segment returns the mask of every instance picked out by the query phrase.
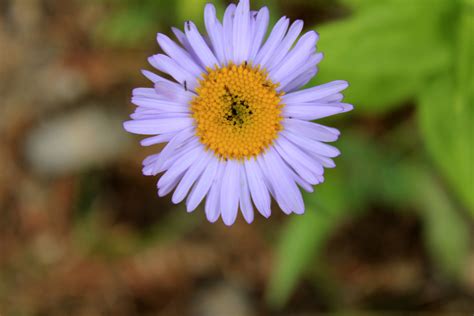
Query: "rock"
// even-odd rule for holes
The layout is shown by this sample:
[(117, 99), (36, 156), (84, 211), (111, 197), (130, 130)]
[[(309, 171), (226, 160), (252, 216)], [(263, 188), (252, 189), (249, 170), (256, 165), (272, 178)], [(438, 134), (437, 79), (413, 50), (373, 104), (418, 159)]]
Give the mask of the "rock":
[(30, 131), (26, 138), (25, 145), (25, 157), (34, 170), (40, 173), (54, 175), (77, 171), (90, 167), (114, 161), (119, 155), (125, 151), (129, 143), (130, 138), (122, 128), (123, 117), (116, 113), (112, 113), (96, 106), (90, 106), (51, 119), (46, 121), (39, 126)]
[(198, 292), (195, 297), (191, 309), (191, 315), (200, 316), (213, 316), (217, 315), (236, 316), (249, 316), (256, 315), (252, 308), (248, 298), (242, 288), (234, 286), (228, 283), (219, 283)]
[(44, 105), (42, 109), (60, 107), (66, 105), (64, 104), (72, 103), (77, 100), (82, 96), (86, 95), (89, 90), (88, 83), (83, 74), (80, 72), (71, 68), (68, 68), (58, 64), (52, 64), (47, 68), (43, 69), (39, 74), (39, 79), (37, 91), (42, 92), (41, 101)]

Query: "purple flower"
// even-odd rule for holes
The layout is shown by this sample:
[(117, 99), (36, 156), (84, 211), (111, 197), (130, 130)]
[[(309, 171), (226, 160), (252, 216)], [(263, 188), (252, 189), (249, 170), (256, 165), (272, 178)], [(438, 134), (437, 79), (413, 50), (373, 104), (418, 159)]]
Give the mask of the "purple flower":
[(169, 80), (148, 71), (142, 73), (154, 83), (154, 88), (138, 88), (133, 91), (132, 101), (137, 107), (130, 120), (124, 123), (124, 128), (131, 133), (152, 136), (141, 141), (143, 146), (167, 143), (162, 151), (145, 159), (143, 171), (145, 175), (163, 174), (158, 182), (158, 195), (163, 196), (174, 190), (172, 203), (179, 203), (186, 199), (187, 212), (193, 212), (205, 198), (205, 212), (209, 221), (214, 222), (221, 216), (226, 226), (235, 223), (239, 208), (247, 222), (253, 222), (255, 209), (266, 218), (271, 215), (271, 196), (286, 214), (302, 214), (306, 208), (298, 186), (311, 193), (314, 186), (324, 181), (324, 168), (334, 167), (333, 158), (339, 155), (338, 149), (325, 143), (336, 141), (341, 133), (337, 130), (310, 121), (352, 110), (352, 105), (342, 103), (342, 92), (349, 85), (344, 81), (336, 81), (299, 91), (317, 72), (317, 66), (323, 55), (316, 52), (317, 33), (311, 30), (300, 37), (304, 22), (297, 20), (291, 24), (288, 18), (282, 17), (275, 25), (266, 39), (269, 16), (268, 8), (264, 7), (258, 11), (250, 11), (248, 0), (241, 0), (238, 5), (232, 4), (227, 7), (222, 23), (217, 19), (214, 5), (208, 4), (204, 12), (207, 37), (203, 37), (192, 22), (185, 22), (184, 31), (172, 28), (179, 44), (163, 34), (158, 34), (157, 40), (165, 54), (158, 54), (149, 58), (150, 65), (175, 79)]

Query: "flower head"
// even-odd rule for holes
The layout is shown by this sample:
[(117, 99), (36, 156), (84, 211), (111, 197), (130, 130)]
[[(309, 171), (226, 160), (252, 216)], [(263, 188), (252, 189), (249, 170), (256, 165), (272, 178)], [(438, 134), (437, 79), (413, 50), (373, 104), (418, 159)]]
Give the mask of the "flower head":
[(265, 6), (258, 11), (250, 11), (249, 0), (242, 0), (237, 4), (227, 6), (222, 23), (217, 19), (214, 5), (207, 4), (204, 14), (207, 37), (203, 37), (192, 22), (185, 22), (184, 32), (172, 28), (179, 44), (163, 34), (158, 34), (157, 40), (164, 53), (149, 57), (151, 66), (173, 78), (169, 80), (148, 71), (142, 73), (154, 83), (154, 88), (138, 88), (133, 91), (132, 101), (137, 107), (130, 120), (124, 123), (124, 128), (132, 133), (152, 136), (141, 141), (143, 147), (167, 142), (162, 151), (145, 159), (143, 173), (148, 176), (163, 173), (158, 182), (158, 195), (163, 196), (174, 190), (172, 201), (177, 204), (186, 199), (187, 212), (192, 212), (205, 199), (205, 212), (209, 221), (214, 222), (221, 216), (226, 225), (233, 224), (240, 209), (245, 220), (250, 223), (254, 218), (254, 208), (265, 217), (271, 216), (271, 196), (286, 214), (304, 212), (304, 202), (298, 186), (309, 192), (313, 192), (313, 186), (323, 182), (324, 168), (334, 167), (333, 158), (339, 155), (339, 150), (325, 143), (337, 140), (340, 131), (310, 121), (351, 110), (352, 106), (341, 102), (343, 97), (340, 92), (349, 85), (344, 81), (337, 81), (298, 91), (317, 74), (317, 66), (323, 55), (316, 52), (317, 33), (311, 30), (300, 37), (304, 22), (297, 20), (291, 24), (286, 16), (280, 19), (266, 37), (270, 13)]

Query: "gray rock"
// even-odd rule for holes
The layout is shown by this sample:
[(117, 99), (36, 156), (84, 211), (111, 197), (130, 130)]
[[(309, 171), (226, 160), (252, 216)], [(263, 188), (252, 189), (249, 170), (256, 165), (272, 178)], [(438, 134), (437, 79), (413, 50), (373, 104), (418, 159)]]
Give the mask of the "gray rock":
[(217, 315), (234, 316), (249, 316), (256, 315), (252, 307), (246, 294), (242, 288), (223, 282), (204, 289), (198, 292), (194, 298), (191, 310), (191, 315), (198, 316), (213, 316)]
[(129, 144), (130, 138), (122, 128), (123, 117), (116, 113), (112, 113), (98, 107), (89, 106), (46, 121), (39, 126), (31, 130), (25, 141), (25, 155), (29, 163), (37, 172), (45, 174), (62, 174), (79, 170), (100, 164), (104, 164), (115, 160), (124, 152)]

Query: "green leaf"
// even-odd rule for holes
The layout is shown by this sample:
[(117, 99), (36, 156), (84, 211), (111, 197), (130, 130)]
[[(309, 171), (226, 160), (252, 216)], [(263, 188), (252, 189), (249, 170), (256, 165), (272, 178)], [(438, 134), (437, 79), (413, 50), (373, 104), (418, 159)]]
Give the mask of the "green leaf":
[(420, 205), (424, 212), (422, 212), (426, 244), (435, 264), (445, 275), (460, 279), (465, 270), (469, 255), (470, 249), (470, 237), (468, 224), (459, 214), (456, 210), (451, 200), (433, 176), (426, 174), (423, 180), (419, 181), (419, 199)]
[(269, 10), (270, 14), (270, 18), (269, 25), (275, 25), (275, 24), (281, 16), (282, 14), (280, 6), (280, 4), (278, 1), (258, 0), (252, 0), (254, 1), (250, 1), (251, 7), (254, 10), (258, 10), (264, 6), (266, 6)]
[(472, 96), (464, 102), (462, 97), (456, 94), (452, 76), (446, 74), (427, 87), (425, 93), (420, 97), (419, 118), (422, 132), (424, 136), (427, 148), (434, 161), (457, 194), (474, 217), (474, 204), (473, 139), (474, 112), (472, 106), (474, 100)]
[(194, 22), (197, 26), (202, 28), (204, 25), (204, 8), (207, 3), (213, 3), (216, 8), (218, 18), (221, 19), (224, 11), (222, 1), (214, 0), (175, 0), (178, 16), (178, 20), (180, 25), (186, 21), (190, 20)]
[(267, 294), (267, 299), (270, 305), (279, 308), (285, 304), (301, 276), (313, 261), (318, 266), (318, 257), (327, 240), (334, 229), (345, 217), (351, 217), (367, 210), (366, 206), (368, 201), (382, 201), (396, 202), (405, 204), (415, 196), (407, 184), (412, 182), (411, 171), (411, 165), (407, 162), (395, 160), (386, 150), (368, 141), (366, 135), (348, 132), (346, 137), (338, 144), (343, 154), (336, 169), (327, 171), (325, 183), (316, 187), (316, 192), (312, 194), (306, 194), (305, 199), (307, 210), (304, 216), (291, 218), (282, 233), (276, 256), (276, 265), (271, 278)]
[(419, 101), (419, 120), (427, 148), (433, 159), (447, 180), (470, 213), (474, 216), (474, 157), (473, 153), (474, 143), (474, 76), (473, 67), (474, 53), (473, 36), (474, 32), (473, 23), (473, 4), (466, 7), (462, 12), (458, 25), (456, 49), (452, 59), (456, 61), (451, 71), (443, 73), (425, 87)]
[[(456, 212), (450, 199), (434, 180), (433, 176), (426, 170), (425, 162), (412, 157), (400, 160), (398, 147), (391, 149), (389, 144), (380, 145), (368, 139), (367, 135), (360, 135), (350, 130), (338, 145), (343, 153), (336, 169), (327, 171), (325, 183), (316, 187), (316, 192), (305, 196), (307, 210), (304, 216), (290, 218), (288, 225), (284, 228), (276, 251), (275, 266), (268, 288), (267, 299), (271, 306), (279, 308), (285, 304), (292, 293), (302, 275), (311, 267), (320, 271), (325, 271), (324, 262), (320, 261), (321, 250), (336, 227), (347, 217), (358, 216), (367, 210), (370, 203), (381, 203), (401, 210), (418, 209), (426, 224), (426, 241), (430, 252), (438, 264), (440, 269), (450, 276), (458, 276), (462, 270), (468, 248), (469, 235), (467, 225)], [(323, 292), (329, 290), (317, 280)], [(404, 134), (407, 130), (405, 125), (401, 130)], [(395, 133), (394, 137), (404, 136)]]
[(449, 63), (449, 47), (444, 35), (449, 31), (449, 24), (442, 23), (452, 15), (452, 2), (439, 0), (431, 1), (418, 1), (404, 0), (402, 1), (371, 1), (355, 7), (355, 11), (351, 17), (329, 24), (316, 28), (320, 35), (319, 50), (326, 54), (315, 82), (319, 83), (339, 79), (349, 80), (351, 87), (347, 93), (348, 101), (357, 105), (359, 110), (379, 112), (388, 110), (415, 96), (422, 88), (427, 77), (446, 68)]
[(139, 43), (150, 37), (154, 37), (157, 31), (159, 31), (163, 26), (171, 24), (175, 20), (176, 10), (175, 3), (167, 0), (145, 0), (138, 2), (127, 0), (117, 2), (110, 0), (101, 0), (105, 4), (110, 5), (109, 14), (105, 19), (101, 21), (95, 30), (98, 40), (103, 41), (110, 45), (129, 47), (134, 47)]
[(326, 183), (316, 187), (316, 192), (311, 194), (305, 194), (306, 213), (301, 216), (290, 218), (288, 224), (282, 232), (276, 255), (276, 264), (269, 285), (267, 293), (267, 300), (270, 305), (276, 308), (281, 308), (287, 301), (301, 276), (320, 252), (330, 234), (343, 217), (349, 215), (345, 211), (358, 203), (362, 194), (358, 187), (355, 192), (351, 192), (353, 187), (345, 181), (344, 175), (348, 170), (344, 168), (337, 168), (326, 173)]
[(281, 243), (278, 250), (275, 270), (269, 285), (269, 289), (267, 293), (267, 300), (271, 306), (278, 308), (282, 307), (286, 302), (300, 277), (301, 273), (307, 268), (308, 264), (320, 250), (329, 234), (337, 222), (337, 217), (317, 209), (312, 208), (307, 210), (306, 215), (292, 218), (281, 237)]
[(359, 10), (361, 9), (373, 7), (378, 5), (379, 3), (380, 5), (380, 0), (340, 0), (341, 3), (345, 5), (354, 10)]

